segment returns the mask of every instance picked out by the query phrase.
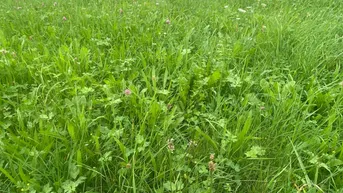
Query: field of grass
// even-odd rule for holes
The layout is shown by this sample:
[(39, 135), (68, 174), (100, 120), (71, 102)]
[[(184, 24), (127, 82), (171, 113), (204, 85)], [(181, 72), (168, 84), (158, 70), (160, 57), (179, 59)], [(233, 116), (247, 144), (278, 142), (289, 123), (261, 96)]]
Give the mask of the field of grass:
[(275, 192), (290, 193), (343, 192), (343, 1), (335, 0), (121, 0), (2, 0), (0, 4), (0, 193), (54, 193), (114, 193), (170, 193)]

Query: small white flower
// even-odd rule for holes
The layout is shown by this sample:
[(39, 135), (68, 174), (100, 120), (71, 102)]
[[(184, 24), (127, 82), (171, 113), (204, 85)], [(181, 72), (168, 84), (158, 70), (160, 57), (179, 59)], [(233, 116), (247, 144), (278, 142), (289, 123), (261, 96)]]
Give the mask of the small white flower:
[(170, 139), (168, 139), (167, 142), (167, 147), (170, 152), (171, 152), (172, 154), (175, 149), (174, 142), (173, 144), (174, 139), (172, 138)]
[(191, 140), (188, 142), (188, 146), (191, 147), (196, 147), (198, 145), (196, 141)]
[(9, 52), (7, 50), (3, 49), (1, 49), (0, 52), (3, 54), (7, 54)]
[(246, 13), (246, 10), (239, 8), (238, 11), (242, 13)]

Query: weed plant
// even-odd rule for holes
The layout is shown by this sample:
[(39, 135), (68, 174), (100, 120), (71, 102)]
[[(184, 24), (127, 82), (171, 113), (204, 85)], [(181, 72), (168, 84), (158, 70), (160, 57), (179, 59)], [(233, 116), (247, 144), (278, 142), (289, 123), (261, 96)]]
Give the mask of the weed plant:
[(192, 193), (249, 192), (328, 192), (343, 192), (343, 74), (342, 70), (343, 54), (343, 1), (335, 0), (218, 0), (214, 1), (206, 0), (60, 0), (2, 0), (0, 4), (0, 192), (49, 193), (103, 193), (188, 192)]

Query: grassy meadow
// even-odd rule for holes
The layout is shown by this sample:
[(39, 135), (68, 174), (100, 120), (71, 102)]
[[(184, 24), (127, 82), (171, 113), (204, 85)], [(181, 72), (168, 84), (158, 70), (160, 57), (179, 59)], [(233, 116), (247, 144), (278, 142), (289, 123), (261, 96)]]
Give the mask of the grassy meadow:
[(335, 0), (125, 0), (1, 0), (0, 7), (0, 193), (7, 193), (186, 193), (248, 193), (252, 192), (277, 193), (343, 193), (343, 1)]

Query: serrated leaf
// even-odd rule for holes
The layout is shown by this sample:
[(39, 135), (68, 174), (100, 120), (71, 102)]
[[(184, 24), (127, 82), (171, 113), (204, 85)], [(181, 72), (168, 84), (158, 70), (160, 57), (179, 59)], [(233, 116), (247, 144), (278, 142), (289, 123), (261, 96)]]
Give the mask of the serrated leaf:
[(265, 151), (262, 147), (258, 146), (253, 146), (249, 151), (245, 153), (246, 156), (250, 158), (258, 158), (256, 157), (261, 156), (265, 155)]
[(179, 191), (183, 189), (184, 185), (181, 181), (178, 181), (174, 183), (169, 181), (167, 181), (167, 182), (163, 184), (163, 186), (165, 189), (165, 190), (174, 192), (175, 191)]
[(139, 145), (140, 144), (144, 142), (144, 137), (142, 135), (138, 134), (136, 137), (136, 141)]
[(217, 83), (219, 79), (220, 81), (221, 78), (221, 73), (219, 71), (215, 71), (209, 78), (208, 83), (210, 85)]
[(122, 100), (120, 99), (113, 99), (109, 101), (109, 103), (105, 106), (110, 105), (114, 105), (122, 103)]
[(51, 184), (47, 184), (43, 186), (42, 193), (51, 193), (53, 189), (50, 185)]
[(48, 115), (45, 114), (41, 114), (39, 117), (44, 120), (45, 120), (49, 119)]

